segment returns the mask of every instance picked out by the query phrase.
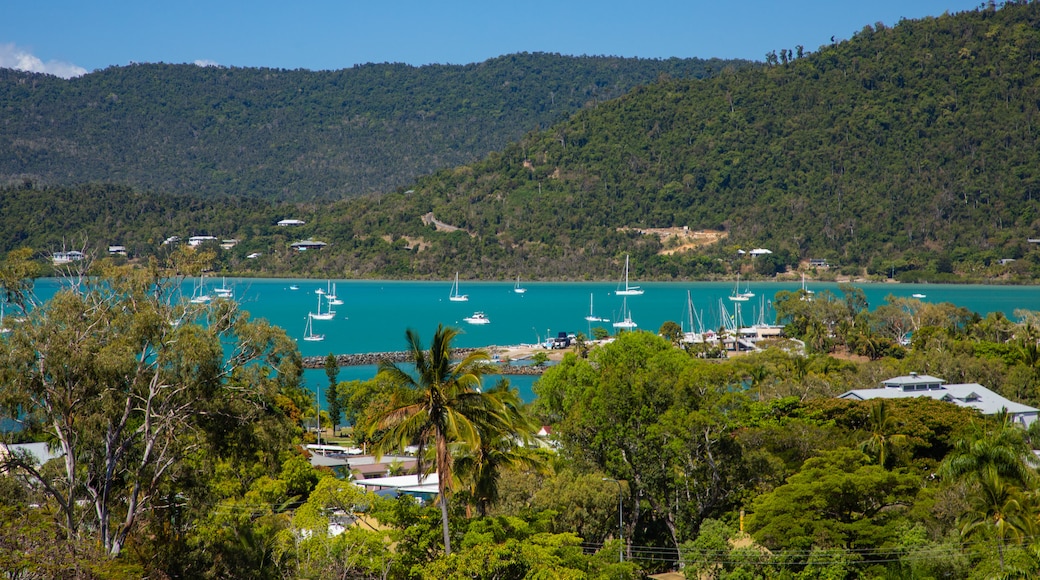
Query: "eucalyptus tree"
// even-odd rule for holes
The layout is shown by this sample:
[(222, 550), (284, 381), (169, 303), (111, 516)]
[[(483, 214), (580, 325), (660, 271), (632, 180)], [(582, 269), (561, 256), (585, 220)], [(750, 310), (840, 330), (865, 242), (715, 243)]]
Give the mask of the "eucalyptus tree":
[(380, 373), (401, 387), (392, 394), (388, 404), (377, 412), (369, 426), (369, 437), (379, 434), (374, 448), (378, 454), (416, 444), (419, 474), (430, 472), (424, 464), (427, 452), (432, 446), (434, 454), (434, 468), (437, 474), (445, 552), (451, 554), (448, 512), (448, 497), (453, 489), (453, 469), (452, 442), (471, 450), (478, 448), (481, 443), (481, 433), (506, 432), (512, 429), (511, 416), (499, 397), (480, 391), (481, 379), (487, 368), (488, 354), (480, 350), (471, 352), (455, 363), (452, 358), (452, 343), (459, 333), (457, 329), (439, 325), (427, 352), (417, 332), (411, 329), (405, 331), (410, 361), (414, 366), (414, 373), (386, 360), (379, 362)]
[(298, 384), (301, 366), (298, 351), (282, 330), (254, 321), (232, 301), (221, 300), (205, 306), (187, 304), (179, 295), (179, 279), (166, 278), (167, 271), (154, 264), (138, 269), (101, 264), (97, 276), (78, 278), (75, 285), (63, 287), (49, 301), (41, 303), (0, 342), (0, 403), (6, 411), (37, 427), (59, 454), (60, 469), (44, 468), (17, 454), (5, 458), (3, 468), (17, 468), (47, 494), (67, 538), (92, 538), (112, 557), (120, 554), (141, 518), (178, 493), (178, 481), (196, 477), (185, 472), (182, 460), (222, 437), (249, 426), (260, 416), (278, 412), (273, 404), (278, 390)]
[(670, 542), (675, 548), (693, 536), (704, 518), (715, 517), (733, 506), (744, 489), (746, 465), (741, 448), (732, 435), (735, 417), (748, 400), (735, 386), (743, 382), (743, 373), (733, 365), (720, 365), (692, 358), (657, 335), (645, 331), (625, 332), (610, 344), (592, 350), (587, 361), (567, 353), (561, 363), (547, 370), (535, 387), (537, 413), (552, 426), (562, 456), (598, 470), (609, 477), (628, 482), (631, 490), (625, 511), (625, 536), (638, 543)]

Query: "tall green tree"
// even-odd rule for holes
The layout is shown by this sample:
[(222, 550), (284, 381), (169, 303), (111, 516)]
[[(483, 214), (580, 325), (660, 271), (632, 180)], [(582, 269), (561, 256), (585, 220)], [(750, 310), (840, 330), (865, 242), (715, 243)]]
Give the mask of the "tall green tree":
[(388, 360), (380, 361), (379, 372), (401, 387), (394, 393), (388, 406), (380, 411), (371, 424), (369, 435), (380, 432), (376, 445), (376, 453), (383, 453), (416, 444), (420, 475), (430, 471), (423, 465), (428, 450), (432, 447), (439, 494), (445, 552), (451, 554), (448, 506), (449, 496), (453, 488), (453, 471), (452, 442), (471, 450), (476, 449), (481, 445), (481, 432), (508, 431), (511, 427), (508, 413), (499, 399), (479, 390), (489, 356), (483, 350), (473, 351), (456, 363), (452, 358), (452, 343), (459, 333), (457, 329), (439, 325), (427, 352), (418, 334), (409, 328), (406, 332), (409, 356), (414, 372), (407, 370)]
[(1035, 513), (1029, 503), (1028, 495), (1000, 475), (995, 465), (987, 465), (977, 475), (973, 492), (969, 497), (970, 509), (959, 518), (960, 530), (963, 538), (968, 539), (980, 533), (991, 533), (996, 540), (1000, 569), (1004, 570), (1006, 546), (1009, 540), (1019, 542), (1036, 531)]
[(878, 465), (885, 467), (894, 447), (905, 441), (906, 437), (894, 432), (898, 426), (896, 420), (892, 415), (887, 402), (882, 398), (871, 403), (868, 425), (869, 437), (860, 444), (861, 450), (876, 457)]
[(113, 558), (121, 553), (142, 518), (179, 491), (177, 483), (186, 480), (184, 459), (215, 443), (216, 430), (234, 440), (237, 427), (277, 412), (274, 401), (280, 390), (298, 383), (301, 365), (298, 351), (283, 331), (262, 321), (254, 322), (232, 301), (220, 301), (210, 306), (189, 305), (176, 301), (177, 280), (160, 268), (134, 269), (101, 265), (98, 276), (73, 279), (47, 302), (34, 310), (0, 344), (0, 405), (38, 427), (61, 455), (59, 470), (40, 469), (18, 454), (5, 458), (5, 467), (18, 467), (46, 492), (68, 538), (91, 537)]
[(342, 399), (337, 388), (338, 380), (339, 366), (335, 356), (332, 352), (325, 357), (324, 368), (329, 383), (326, 394), (328, 412), (332, 422), (333, 433), (335, 430), (335, 426), (340, 423), (343, 408), (342, 403)]

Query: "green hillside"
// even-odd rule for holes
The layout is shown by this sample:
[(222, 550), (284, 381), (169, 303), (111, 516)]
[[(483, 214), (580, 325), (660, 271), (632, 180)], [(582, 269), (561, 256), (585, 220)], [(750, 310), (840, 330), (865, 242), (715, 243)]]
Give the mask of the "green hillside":
[[(233, 252), (221, 254), (218, 266), (245, 273), (398, 278), (448, 277), (457, 270), (469, 277), (506, 280), (519, 271), (529, 278), (615, 279), (625, 254), (632, 254), (633, 274), (641, 279), (682, 279), (730, 276), (737, 267), (749, 275), (769, 276), (811, 258), (826, 259), (838, 272), (934, 281), (1025, 281), (1040, 278), (1040, 260), (1030, 239), (1039, 237), (1037, 198), (1040, 194), (1040, 149), (1036, 148), (1040, 102), (1040, 5), (1030, 2), (863, 29), (851, 39), (811, 53), (783, 50), (768, 66), (722, 70), (710, 79), (664, 79), (577, 113), (562, 122), (528, 134), (475, 163), (440, 170), (387, 194), (362, 196), (337, 202), (233, 208), (231, 221), (192, 219), (185, 223), (209, 224), (207, 234), (244, 239)], [(648, 227), (713, 233), (719, 241), (689, 249), (686, 240), (639, 233)], [(330, 244), (324, 251), (294, 255), (287, 245), (307, 236)], [(37, 229), (23, 236), (25, 245), (44, 238), (49, 245), (75, 231)], [(289, 232), (272, 227), (275, 220), (291, 215), (307, 220), (307, 226)], [(182, 74), (236, 76), (241, 71), (170, 67)], [(752, 260), (737, 251), (768, 247), (774, 254)], [(244, 146), (224, 158), (248, 157), (257, 147)], [(181, 236), (193, 233), (167, 222), (162, 229)], [(243, 261), (246, 251), (265, 253), (264, 260)], [(308, 108), (286, 107), (283, 114), (297, 116)], [(254, 173), (227, 173), (241, 181)], [(278, 171), (257, 161), (257, 171)], [(101, 244), (107, 227), (95, 227)], [(157, 236), (136, 236), (146, 244)]]
[[(661, 256), (658, 238), (620, 232), (624, 227), (683, 227), (723, 231), (729, 238), (711, 256), (734, 259), (737, 248), (767, 247), (790, 261), (821, 257), (850, 270), (887, 274), (913, 271), (941, 279), (955, 270), (970, 278), (1030, 275), (1032, 247), (1026, 240), (1037, 235), (1040, 152), (1036, 145), (1040, 103), (1040, 5), (1028, 3), (864, 29), (849, 40), (797, 58), (788, 56), (766, 68), (730, 70), (708, 80), (672, 80), (642, 87), (624, 97), (582, 112), (547, 130), (530, 134), (473, 166), (442, 171), (420, 180), (413, 193), (353, 202), (327, 221), (333, 238), (348, 225), (353, 237), (393, 234), (423, 237), (430, 248), (397, 257), (413, 274), (469, 264), (481, 276), (503, 276), (520, 265), (543, 276), (605, 276), (617, 271), (617, 258), (632, 251), (642, 275), (660, 277), (701, 275), (720, 266), (687, 255)], [(418, 219), (427, 213), (468, 233), (434, 233)], [(1004, 267), (997, 262), (1006, 258), (1019, 260)], [(372, 274), (387, 272), (373, 263)]]
[(437, 169), (472, 162), (530, 131), (560, 121), (579, 109), (622, 95), (634, 87), (665, 77), (696, 78), (741, 62), (693, 59), (651, 60), (524, 53), (505, 56), (475, 64), (413, 67), (401, 64), (370, 64), (337, 71), (312, 71), (146, 64), (107, 68), (70, 80), (0, 68), (0, 183), (18, 183), (25, 179), (55, 187), (100, 180), (174, 194), (255, 196), (270, 199), (337, 199), (362, 193), (387, 191)]

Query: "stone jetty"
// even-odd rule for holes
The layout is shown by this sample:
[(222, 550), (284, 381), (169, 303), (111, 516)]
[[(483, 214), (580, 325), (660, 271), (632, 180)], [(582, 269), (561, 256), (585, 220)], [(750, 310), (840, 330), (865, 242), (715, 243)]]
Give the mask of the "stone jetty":
[[(335, 355), (336, 362), (338, 367), (376, 365), (381, 361), (386, 360), (396, 363), (405, 363), (411, 360), (409, 351), (384, 352), (348, 354)], [(492, 361), (487, 364), (497, 370), (492, 374), (515, 375), (540, 375), (544, 370), (544, 366), (528, 365), (511, 365)], [(303, 368), (308, 369), (319, 369), (324, 368), (327, 356), (303, 357)], [(479, 349), (467, 348), (453, 350), (453, 357), (462, 358)]]

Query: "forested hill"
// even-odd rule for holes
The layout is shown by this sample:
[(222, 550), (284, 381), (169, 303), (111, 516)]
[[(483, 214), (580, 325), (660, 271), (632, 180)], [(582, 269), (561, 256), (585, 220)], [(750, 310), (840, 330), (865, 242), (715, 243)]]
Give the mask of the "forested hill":
[[(629, 250), (645, 276), (689, 276), (688, 258), (656, 255), (662, 247), (655, 238), (620, 233), (617, 228), (684, 226), (726, 231), (726, 258), (740, 248), (764, 247), (800, 258), (818, 257), (851, 267), (868, 266), (873, 273), (929, 269), (940, 275), (954, 269), (981, 276), (1002, 258), (1020, 258), (1011, 268), (1032, 268), (1030, 237), (1040, 237), (1037, 206), (1040, 191), (1040, 4), (1030, 3), (899, 23), (893, 27), (867, 26), (849, 40), (799, 57), (786, 52), (770, 67), (728, 71), (705, 81), (676, 80), (649, 85), (521, 140), (471, 167), (444, 170), (419, 181), (414, 194), (353, 202), (335, 221), (349, 220), (357, 236), (393, 232), (422, 237), (434, 245), (409, 260), (420, 269), (433, 268), (446, 257), (463, 253), (453, 264), (480, 265), (473, 274), (491, 276), (530, 262), (548, 275), (587, 273), (604, 277)], [(476, 244), (423, 226), (418, 217), (428, 213), (475, 236)]]
[(0, 184), (32, 182), (62, 186), (102, 180), (166, 193), (255, 196), (271, 199), (338, 199), (361, 193), (387, 191), (437, 169), (470, 163), (531, 131), (561, 120), (580, 109), (612, 98), (662, 77), (698, 78), (745, 62), (692, 59), (651, 60), (522, 53), (500, 57), (477, 64), (414, 67), (401, 64), (370, 64), (332, 72), (146, 64), (107, 68), (70, 80), (0, 68)]
[[(663, 79), (523, 137), (475, 163), (437, 171), (388, 193), (304, 206), (213, 207), (190, 232), (244, 240), (218, 266), (262, 273), (332, 277), (447, 278), (457, 271), (469, 278), (508, 279), (520, 272), (527, 278), (616, 278), (626, 253), (632, 255), (633, 275), (640, 279), (674, 279), (731, 275), (736, 267), (765, 276), (809, 258), (824, 258), (843, 271), (939, 281), (1040, 278), (1040, 257), (1030, 238), (1040, 238), (1040, 146), (1040, 4), (1030, 2), (863, 29), (851, 39), (810, 52), (784, 50), (766, 66), (727, 69), (705, 80)], [(276, 139), (258, 145), (236, 144), (242, 133), (227, 127), (236, 115), (214, 109), (200, 135), (220, 137), (249, 170), (238, 174), (212, 164), (211, 178), (237, 183), (280, 168), (252, 160), (251, 155), (288, 156), (289, 145)], [(636, 227), (713, 230), (723, 241), (670, 255), (674, 242), (635, 232)], [(78, 143), (49, 137), (43, 128), (36, 138), (21, 137), (15, 152), (49, 158), (82, 154)], [(31, 219), (15, 221), (26, 243), (44, 251), (75, 230), (47, 231)], [(247, 74), (259, 82), (260, 72), (189, 67), (144, 66), (143, 71), (199, 75), (215, 81)], [(120, 167), (137, 167), (137, 157), (174, 164), (186, 160), (112, 141), (127, 159)], [(157, 235), (102, 239), (108, 227), (94, 225), (91, 243), (154, 243)], [(334, 173), (305, 155), (292, 158), (293, 167), (335, 181)], [(288, 243), (304, 237), (329, 243), (324, 251), (289, 253)], [(308, 224), (291, 232), (271, 227), (275, 217), (302, 217)], [(738, 260), (738, 249), (771, 248), (768, 258)], [(343, 135), (339, 115), (312, 136)], [(241, 113), (250, 101), (237, 93), (223, 104)], [(200, 166), (215, 149), (189, 149)], [(284, 129), (284, 117), (262, 130), (271, 136)], [(62, 81), (22, 74), (20, 78), (45, 84)], [(264, 260), (243, 260), (245, 252), (264, 252)], [(182, 141), (178, 127), (169, 127), (170, 142)], [(105, 72), (132, 76), (136, 67)], [(273, 79), (298, 73), (267, 71)], [(98, 109), (139, 93), (132, 90)], [(8, 132), (0, 132), (0, 140), (15, 141)], [(20, 192), (20, 200), (42, 199)], [(261, 116), (242, 113), (252, 123)]]

